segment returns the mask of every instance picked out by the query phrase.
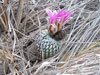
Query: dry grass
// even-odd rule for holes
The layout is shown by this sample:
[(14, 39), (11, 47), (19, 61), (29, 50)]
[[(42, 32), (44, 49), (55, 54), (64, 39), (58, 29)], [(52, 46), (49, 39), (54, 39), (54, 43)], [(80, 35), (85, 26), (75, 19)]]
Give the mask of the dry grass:
[[(3, 66), (3, 70), (6, 75), (7, 72), (7, 75), (40, 75), (68, 75), (66, 74), (73, 75), (78, 75), (76, 74), (82, 75), (86, 75), (91, 74), (95, 75), (95, 74), (99, 75), (100, 74), (99, 65), (100, 67), (99, 61), (100, 55), (100, 41), (99, 43), (100, 37), (100, 7), (99, 9), (100, 4), (100, 0), (35, 0), (4, 0), (4, 4), (0, 4), (0, 28), (1, 26), (0, 33), (0, 48), (3, 50), (0, 50), (0, 60), (4, 63)], [(72, 17), (66, 24), (67, 26), (67, 24), (71, 25), (71, 28), (69, 36), (63, 41), (64, 44), (61, 51), (55, 56), (42, 61), (43, 62), (37, 63), (37, 61), (31, 64), (30, 61), (26, 60), (26, 58), (24, 54), (25, 50), (24, 50), (23, 46), (25, 46), (28, 41), (33, 40), (35, 35), (41, 30), (47, 28), (48, 22), (48, 17), (46, 14), (45, 9), (48, 8), (55, 10), (57, 10), (61, 8), (61, 7), (65, 7), (62, 9), (68, 10), (72, 10), (76, 12), (72, 15)]]

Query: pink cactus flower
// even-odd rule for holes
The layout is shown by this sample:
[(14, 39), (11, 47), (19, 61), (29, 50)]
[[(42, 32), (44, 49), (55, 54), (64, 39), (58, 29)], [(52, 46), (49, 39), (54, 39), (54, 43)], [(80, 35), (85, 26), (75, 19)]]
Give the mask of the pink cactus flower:
[(58, 10), (58, 12), (53, 12), (49, 9), (47, 7), (46, 11), (49, 17), (49, 31), (53, 31), (51, 32), (55, 33), (61, 29), (61, 27), (67, 20), (74, 12), (72, 11), (66, 11), (62, 9)]

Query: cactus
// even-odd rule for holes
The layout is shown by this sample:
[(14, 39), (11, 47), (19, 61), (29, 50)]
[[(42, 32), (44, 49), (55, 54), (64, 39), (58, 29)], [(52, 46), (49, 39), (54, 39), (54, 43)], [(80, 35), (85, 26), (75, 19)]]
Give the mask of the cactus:
[(48, 29), (43, 30), (39, 33), (37, 34), (35, 38), (36, 44), (36, 45), (38, 48), (39, 56), (42, 56), (42, 52), (45, 59), (46, 58), (47, 58), (52, 56), (56, 54), (61, 50), (62, 42), (61, 42), (64, 37), (65, 37), (66, 33), (68, 30), (68, 28), (67, 28), (63, 30), (62, 29), (63, 24), (67, 21), (66, 20), (74, 13), (71, 11), (67, 12), (67, 11), (61, 9), (57, 12), (53, 13), (50, 11), (52, 10), (46, 9), (46, 11), (49, 17), (49, 24)]

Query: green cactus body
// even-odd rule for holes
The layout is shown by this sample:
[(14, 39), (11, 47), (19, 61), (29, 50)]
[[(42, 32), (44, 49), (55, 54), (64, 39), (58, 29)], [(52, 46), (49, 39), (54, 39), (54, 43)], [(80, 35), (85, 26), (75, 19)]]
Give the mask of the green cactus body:
[(46, 29), (44, 30), (43, 30), (39, 33), (37, 34), (35, 38), (36, 43), (36, 47), (37, 46), (39, 51), (38, 51), (40, 55), (41, 57), (42, 55), (42, 51), (44, 55), (44, 58), (47, 58), (52, 56), (58, 53), (61, 49), (61, 45), (62, 45), (61, 41), (58, 41), (54, 39), (51, 37), (50, 36), (47, 29)]

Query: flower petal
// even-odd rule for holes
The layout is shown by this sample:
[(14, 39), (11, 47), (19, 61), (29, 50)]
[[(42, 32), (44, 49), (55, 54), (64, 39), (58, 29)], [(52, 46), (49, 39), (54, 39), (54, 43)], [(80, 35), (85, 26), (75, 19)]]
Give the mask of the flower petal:
[(75, 12), (71, 11), (69, 13), (68, 11), (64, 17), (63, 18), (62, 24), (63, 23)]
[(47, 8), (46, 11), (49, 17), (53, 17), (53, 14), (51, 10)]
[(63, 10), (60, 9), (57, 14), (57, 17), (62, 17), (63, 15)]
[(54, 12), (54, 13), (49, 9), (47, 7), (46, 11), (48, 15), (50, 18), (50, 24), (53, 24), (55, 21), (57, 17), (56, 18), (57, 13)]

